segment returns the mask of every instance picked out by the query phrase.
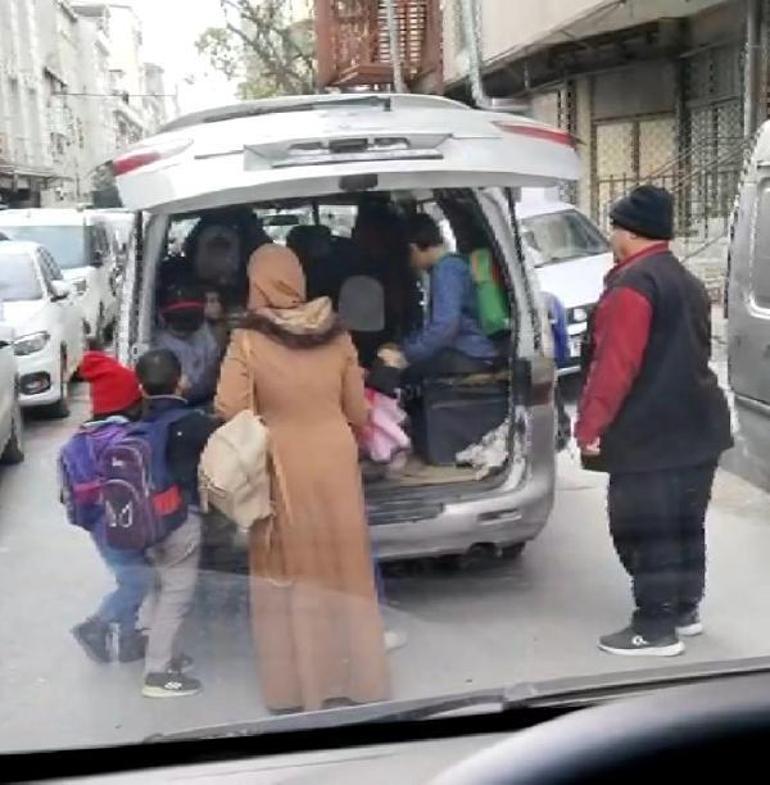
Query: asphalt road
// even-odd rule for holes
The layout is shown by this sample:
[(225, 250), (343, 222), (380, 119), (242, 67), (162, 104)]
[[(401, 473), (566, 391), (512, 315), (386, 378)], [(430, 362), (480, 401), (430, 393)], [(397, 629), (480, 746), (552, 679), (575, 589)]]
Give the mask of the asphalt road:
[[(195, 657), (205, 690), (197, 697), (166, 701), (147, 700), (140, 695), (140, 665), (99, 666), (86, 659), (69, 634), (70, 627), (90, 613), (111, 582), (85, 534), (67, 525), (56, 499), (55, 456), (74, 423), (85, 416), (85, 389), (78, 388), (73, 416), (68, 422), (33, 420), (28, 423), (26, 463), (0, 471), (0, 751), (135, 742), (153, 734), (264, 717), (248, 627), (243, 577), (204, 574), (195, 610), (185, 629), (185, 649)], [(630, 610), (629, 584), (613, 553), (607, 532), (603, 477), (582, 472), (570, 455), (562, 455), (556, 508), (549, 526), (519, 559), (447, 574), (433, 568), (415, 568), (388, 579), (388, 624), (406, 631), (409, 644), (391, 655), (394, 699), (404, 699), (526, 681), (611, 672), (651, 666), (650, 660), (613, 658), (596, 650), (596, 638), (625, 624)], [(707, 632), (672, 663), (741, 658), (770, 652), (770, 570), (770, 526), (767, 496), (728, 472), (720, 472), (710, 513), (708, 594), (703, 609)]]

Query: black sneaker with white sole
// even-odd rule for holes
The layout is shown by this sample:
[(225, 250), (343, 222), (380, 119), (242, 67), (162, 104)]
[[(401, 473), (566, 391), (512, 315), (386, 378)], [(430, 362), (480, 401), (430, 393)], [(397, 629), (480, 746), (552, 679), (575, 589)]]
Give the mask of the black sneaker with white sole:
[(698, 611), (695, 610), (690, 612), (682, 614), (678, 617), (676, 625), (676, 631), (679, 636), (688, 637), (693, 637), (703, 634), (704, 628)]
[(608, 653), (624, 656), (650, 656), (667, 657), (676, 656), (683, 653), (685, 649), (684, 645), (675, 634), (670, 634), (654, 640), (648, 640), (631, 627), (627, 627), (619, 632), (600, 638), (599, 648)]
[(150, 698), (167, 698), (191, 696), (200, 692), (202, 688), (201, 682), (178, 671), (169, 671), (162, 673), (151, 673), (146, 676), (142, 690), (143, 696)]

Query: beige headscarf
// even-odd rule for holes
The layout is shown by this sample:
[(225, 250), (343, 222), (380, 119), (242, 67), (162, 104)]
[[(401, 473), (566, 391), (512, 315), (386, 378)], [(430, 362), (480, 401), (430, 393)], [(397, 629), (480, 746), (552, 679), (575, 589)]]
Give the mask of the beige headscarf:
[(266, 244), (257, 249), (250, 258), (248, 269), (250, 286), (248, 307), (251, 312), (267, 319), (289, 332), (301, 335), (328, 331), (335, 322), (335, 316), (330, 299), (325, 297), (307, 302), (305, 274), (297, 257), (289, 248), (275, 244)]

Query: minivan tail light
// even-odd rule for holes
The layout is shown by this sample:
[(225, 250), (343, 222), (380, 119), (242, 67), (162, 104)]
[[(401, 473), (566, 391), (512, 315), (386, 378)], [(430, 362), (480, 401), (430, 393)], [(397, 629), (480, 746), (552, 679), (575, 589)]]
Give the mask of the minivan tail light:
[(505, 132), (552, 142), (575, 148), (577, 145), (577, 140), (571, 133), (562, 129), (500, 121), (492, 122), (496, 127)]
[(152, 163), (172, 157), (186, 150), (192, 143), (192, 139), (185, 139), (161, 144), (157, 144), (150, 147), (141, 147), (132, 149), (112, 161), (112, 171), (115, 176), (122, 176)]

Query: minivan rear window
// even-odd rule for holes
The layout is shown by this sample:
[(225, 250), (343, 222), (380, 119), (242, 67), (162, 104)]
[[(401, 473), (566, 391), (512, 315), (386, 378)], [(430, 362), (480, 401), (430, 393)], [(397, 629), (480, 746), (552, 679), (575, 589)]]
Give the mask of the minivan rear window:
[(35, 242), (45, 247), (54, 257), (60, 268), (64, 270), (78, 268), (87, 266), (88, 260), (86, 241), (86, 229), (82, 226), (4, 226), (4, 231), (14, 240)]
[(536, 265), (541, 266), (609, 252), (610, 248), (606, 240), (592, 223), (577, 210), (565, 210), (531, 217), (522, 220), (524, 241), (535, 251)]

